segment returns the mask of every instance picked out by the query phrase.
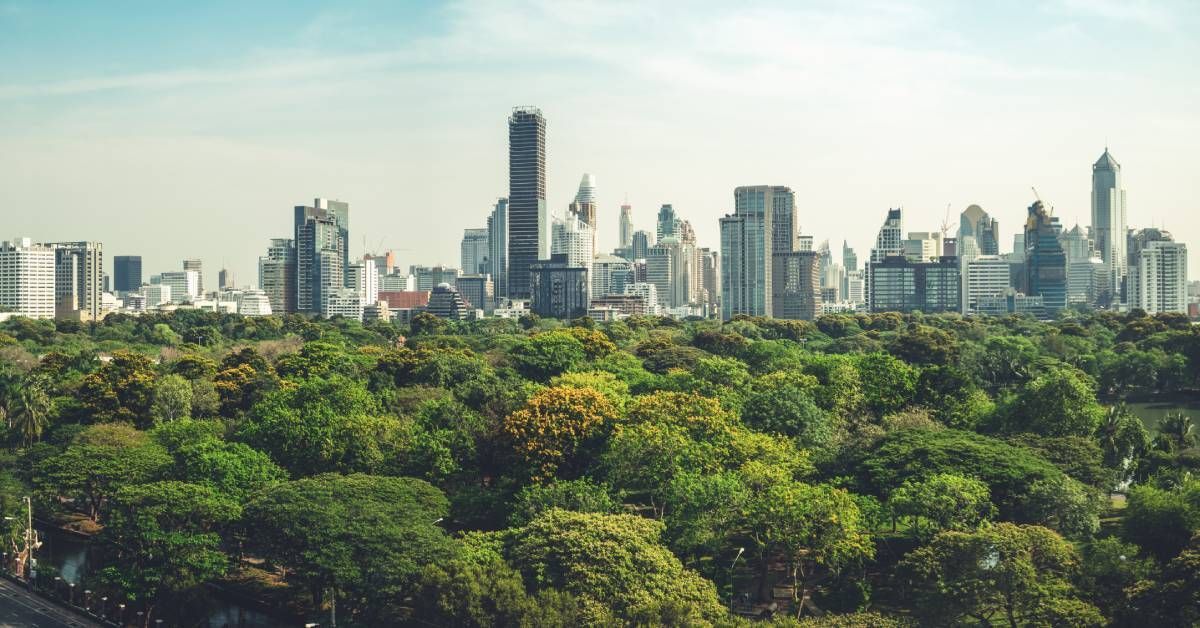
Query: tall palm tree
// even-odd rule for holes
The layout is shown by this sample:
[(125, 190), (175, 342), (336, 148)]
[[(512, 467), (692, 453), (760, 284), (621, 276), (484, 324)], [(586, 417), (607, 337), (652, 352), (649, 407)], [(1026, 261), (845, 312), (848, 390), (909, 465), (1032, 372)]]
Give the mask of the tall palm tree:
[(28, 447), (38, 440), (48, 425), (51, 402), (50, 398), (42, 384), (36, 381), (27, 381), (19, 392), (15, 411), (10, 419), (13, 430), (20, 435), (23, 444)]
[(1096, 435), (1104, 455), (1105, 462), (1110, 468), (1125, 470), (1131, 461), (1144, 452), (1149, 443), (1149, 437), (1140, 418), (1135, 415), (1123, 401), (1108, 408), (1097, 430)]
[(1198, 438), (1192, 419), (1181, 412), (1169, 412), (1159, 425), (1159, 434), (1155, 441), (1155, 448), (1172, 453), (1197, 446)]

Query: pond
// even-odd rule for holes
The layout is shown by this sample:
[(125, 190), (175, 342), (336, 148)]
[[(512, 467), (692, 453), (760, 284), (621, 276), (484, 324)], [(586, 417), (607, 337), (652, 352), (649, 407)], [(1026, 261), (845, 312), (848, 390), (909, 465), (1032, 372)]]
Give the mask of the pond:
[[(188, 620), (181, 621), (175, 625), (193, 628), (266, 628), (295, 624), (284, 618), (274, 617), (260, 611), (217, 596), (212, 590), (204, 589), (196, 600), (189, 600)], [(67, 585), (71, 583), (79, 584), (88, 575), (93, 555), (93, 547), (90, 540), (57, 530), (37, 526), (43, 545), (37, 555), (39, 565), (53, 568)]]
[(1200, 424), (1200, 400), (1177, 399), (1169, 400), (1156, 400), (1133, 402), (1128, 402), (1127, 405), (1134, 414), (1141, 418), (1146, 428), (1152, 435), (1156, 433), (1159, 424), (1168, 413), (1175, 412), (1181, 412), (1191, 417), (1196, 424)]

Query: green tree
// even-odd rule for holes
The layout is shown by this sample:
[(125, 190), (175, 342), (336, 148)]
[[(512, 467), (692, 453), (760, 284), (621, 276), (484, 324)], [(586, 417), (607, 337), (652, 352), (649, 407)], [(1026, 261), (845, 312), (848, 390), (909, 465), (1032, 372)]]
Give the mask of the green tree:
[(799, 447), (806, 448), (823, 448), (831, 444), (835, 438), (839, 427), (829, 414), (817, 406), (808, 387), (799, 385), (792, 381), (786, 381), (775, 387), (758, 389), (748, 397), (742, 410), (742, 419), (750, 426), (758, 430), (785, 435), (796, 440)]
[(247, 416), (236, 437), (254, 448), (269, 454), (274, 461), (295, 475), (306, 475), (331, 471), (348, 472), (364, 472), (378, 469), (385, 461), (399, 425), (395, 418), (381, 417), (376, 402), (362, 385), (338, 376), (327, 379), (308, 379), (268, 394)]
[(268, 487), (287, 479), (287, 473), (273, 462), (267, 454), (253, 449), (242, 443), (233, 443), (211, 438), (185, 443), (175, 453), (175, 476), (184, 481), (213, 488), (222, 494), (241, 502)]
[(947, 530), (970, 531), (994, 515), (995, 507), (991, 504), (988, 485), (976, 479), (948, 473), (939, 473), (918, 480), (914, 478), (907, 480), (891, 494), (889, 504), (897, 515), (913, 517), (913, 533), (922, 534), (921, 519), (932, 525), (925, 533), (930, 535)]
[(566, 591), (577, 597), (588, 618), (603, 617), (608, 610), (626, 620), (666, 602), (676, 602), (687, 607), (688, 624), (707, 623), (725, 615), (713, 584), (686, 568), (660, 542), (662, 523), (635, 516), (572, 512), (564, 510), (550, 510), (536, 517), (525, 526), (512, 531), (510, 562), (530, 581), (541, 587), (550, 587)]
[(16, 402), (9, 414), (10, 430), (20, 437), (20, 442), (27, 447), (38, 441), (48, 426), (52, 407), (52, 402), (48, 393), (48, 387), (45, 377), (32, 376), (25, 378), (16, 396)]
[(1073, 547), (1051, 530), (1040, 527), (998, 523), (972, 532), (945, 531), (939, 534), (928, 544), (909, 553), (899, 564), (900, 581), (906, 584), (914, 613), (920, 621), (931, 625), (960, 624), (971, 621), (987, 626), (997, 621), (1015, 628), (1027, 624), (1039, 625), (1039, 618), (1051, 613), (1055, 607), (1071, 607), (1077, 620), (1065, 625), (1100, 625), (1104, 622), (1097, 609), (1077, 601), (1071, 579), (1078, 568), (1078, 557)]
[(586, 354), (583, 343), (571, 333), (564, 331), (553, 331), (536, 334), (514, 348), (509, 356), (517, 370), (530, 379), (537, 381), (547, 381), (552, 377), (563, 373), (585, 360)]
[(1135, 487), (1129, 491), (1123, 519), (1123, 537), (1137, 544), (1159, 560), (1165, 563), (1180, 553), (1200, 527), (1200, 480), (1194, 480), (1181, 487), (1174, 489), (1163, 489), (1148, 485)]
[(155, 388), (153, 404), (151, 412), (155, 422), (168, 422), (190, 416), (193, 392), (191, 382), (179, 375), (166, 375), (159, 380)]
[(79, 389), (79, 396), (86, 413), (92, 422), (111, 422), (120, 421), (146, 427), (150, 421), (156, 378), (151, 360), (143, 355), (123, 350), (113, 351), (111, 359), (94, 372), (84, 378)]
[(240, 508), (237, 503), (210, 487), (172, 481), (122, 486), (113, 497), (110, 517), (105, 526), (103, 536), (112, 552), (108, 565), (100, 573), (100, 581), (120, 592), (123, 597), (142, 603), (146, 609), (145, 620), (148, 624), (158, 608), (171, 608), (176, 595), (204, 584), (224, 574), (230, 561), (221, 548), (220, 530), (240, 516)]
[(107, 512), (110, 500), (120, 488), (151, 481), (162, 476), (172, 462), (164, 448), (144, 433), (119, 423), (91, 426), (79, 434), (63, 452), (45, 459), (36, 465), (34, 476), (35, 489), (46, 502), (55, 503), (61, 498), (82, 503), (92, 521), (101, 522), (103, 514)]
[(1074, 369), (1059, 367), (1037, 377), (1020, 391), (1004, 419), (1004, 429), (1011, 433), (1029, 432), (1046, 436), (1092, 436), (1101, 423), (1104, 412), (1096, 401), (1095, 387), (1085, 374)]
[(541, 513), (555, 508), (574, 511), (609, 514), (617, 513), (620, 509), (620, 505), (611, 495), (608, 489), (585, 478), (574, 480), (566, 480), (545, 484), (537, 484), (526, 486), (516, 495), (509, 521), (512, 526), (523, 526)]
[(897, 411), (912, 402), (915, 396), (918, 371), (900, 360), (888, 354), (876, 353), (856, 357), (855, 364), (861, 381), (865, 407), (877, 418)]
[(1120, 403), (1106, 409), (1096, 435), (1103, 453), (1103, 458), (1105, 466), (1117, 472), (1117, 482), (1129, 480), (1138, 459), (1145, 451), (1149, 444), (1149, 436), (1140, 418), (1133, 414), (1125, 404)]
[(1139, 548), (1114, 537), (1095, 539), (1085, 549), (1079, 575), (1080, 589), (1110, 618), (1124, 610), (1127, 604), (1125, 590), (1140, 581), (1149, 578), (1154, 571), (1153, 560), (1139, 557)]
[(760, 554), (765, 557), (777, 556), (787, 563), (798, 615), (803, 613), (812, 586), (820, 575), (868, 560), (874, 556), (874, 545), (861, 517), (857, 504), (847, 491), (824, 485), (815, 485), (786, 481), (774, 483), (750, 502), (748, 517), (749, 535), (760, 549)]
[(368, 622), (395, 614), (397, 604), (416, 591), (423, 566), (442, 563), (454, 557), (454, 544), (437, 524), (448, 514), (449, 505), (443, 493), (422, 480), (353, 474), (347, 475), (326, 474), (274, 485), (251, 500), (245, 507), (244, 522), (247, 548), (270, 563), (287, 569), (288, 579), (307, 588), (315, 605), (328, 601)]

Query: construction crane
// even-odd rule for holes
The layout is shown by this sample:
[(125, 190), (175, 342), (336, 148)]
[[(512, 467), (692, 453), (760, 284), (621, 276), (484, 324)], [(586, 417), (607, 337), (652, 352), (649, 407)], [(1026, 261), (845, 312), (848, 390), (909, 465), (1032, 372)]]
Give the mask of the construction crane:
[[(1044, 201), (1040, 197), (1035, 187), (1031, 185), (1031, 188), (1037, 201), (1045, 206)], [(1048, 213), (1049, 216), (1053, 216), (1054, 208), (1053, 206), (1049, 206)]]
[(952, 204), (948, 202), (945, 215), (941, 225), (941, 230), (942, 240), (945, 241), (950, 230), (957, 227), (957, 223), (953, 224), (949, 223), (950, 217), (950, 212)]

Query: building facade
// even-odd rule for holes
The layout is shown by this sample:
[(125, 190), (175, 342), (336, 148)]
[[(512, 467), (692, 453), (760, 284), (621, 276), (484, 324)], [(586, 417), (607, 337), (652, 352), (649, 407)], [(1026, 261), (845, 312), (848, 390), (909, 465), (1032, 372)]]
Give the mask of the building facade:
[(1130, 294), (1129, 305), (1144, 310), (1150, 315), (1169, 312), (1186, 314), (1188, 310), (1188, 296), (1187, 249), (1184, 243), (1160, 240), (1150, 242), (1139, 251), (1136, 265), (1130, 268)]
[(54, 249), (35, 243), (28, 237), (0, 243), (0, 312), (8, 312), (35, 319), (48, 319), (56, 317), (56, 254)]
[(929, 262), (914, 262), (902, 256), (890, 256), (879, 262), (871, 262), (870, 307), (871, 312), (910, 312), (919, 311), (925, 313), (955, 312), (961, 308), (961, 274), (957, 258), (945, 257)]
[(1107, 284), (1101, 298), (1102, 305), (1120, 301), (1128, 264), (1126, 249), (1126, 194), (1121, 184), (1121, 166), (1106, 149), (1092, 167), (1091, 223), (1094, 245), (1106, 267)]
[(75, 319), (89, 321), (101, 319), (103, 310), (102, 298), (103, 292), (103, 248), (100, 242), (57, 242), (43, 245), (55, 250), (55, 282), (56, 318)]
[(114, 256), (113, 289), (119, 293), (136, 291), (142, 286), (142, 256), (122, 255), (124, 256)]
[(776, 234), (775, 221), (776, 216), (794, 216), (795, 209), (794, 194), (791, 189), (783, 186), (760, 185), (735, 188), (735, 212), (720, 219), (721, 246), (720, 257), (721, 265), (722, 317), (726, 320), (737, 314), (756, 316), (774, 316), (773, 293), (777, 290), (772, 281), (774, 242), (792, 241), (795, 247), (795, 221), (793, 217), (782, 224)]
[(530, 310), (539, 316), (564, 319), (572, 319), (586, 315), (589, 303), (588, 271), (586, 267), (570, 265), (567, 254), (555, 254), (549, 259), (540, 261), (532, 266), (530, 272), (531, 293)]
[(1029, 213), (1025, 228), (1025, 294), (1041, 298), (1047, 316), (1054, 316), (1067, 304), (1067, 275), (1066, 256), (1059, 239), (1062, 230), (1057, 218), (1050, 215), (1039, 199), (1029, 207)]
[(297, 286), (296, 275), (296, 253), (294, 240), (287, 238), (277, 238), (272, 240), (265, 256), (258, 259), (258, 286), (266, 295), (271, 305), (272, 311), (279, 314), (297, 312), (296, 293)]
[(507, 211), (508, 235), (508, 253), (507, 298), (526, 299), (531, 298), (530, 267), (544, 257), (549, 248), (549, 219), (546, 202), (546, 122), (540, 110), (530, 107), (514, 108), (509, 119), (509, 191)]
[(813, 320), (820, 314), (822, 299), (820, 257), (818, 253), (811, 251), (787, 251), (773, 254), (774, 268), (772, 272), (776, 289), (773, 299), (776, 318), (807, 320)]

